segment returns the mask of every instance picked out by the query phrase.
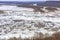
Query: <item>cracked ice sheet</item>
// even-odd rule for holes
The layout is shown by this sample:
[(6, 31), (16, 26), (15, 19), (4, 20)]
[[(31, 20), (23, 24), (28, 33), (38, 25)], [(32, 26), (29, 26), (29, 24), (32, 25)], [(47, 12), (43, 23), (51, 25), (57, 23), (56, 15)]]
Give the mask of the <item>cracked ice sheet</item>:
[[(36, 27), (32, 27), (32, 29), (35, 29), (31, 31), (28, 30), (28, 28), (23, 31), (19, 29), (15, 29), (15, 30), (13, 30), (7, 34), (3, 35), (0, 36), (0, 38), (4, 39), (3, 38), (9, 39), (9, 38), (16, 37), (18, 38), (19, 36), (21, 36), (21, 38), (29, 38), (29, 37), (33, 37), (34, 36), (35, 32), (41, 32), (42, 34), (45, 34), (48, 33), (49, 35), (52, 35), (53, 33), (56, 33), (52, 31), (45, 30), (44, 28), (39, 29), (38, 31)], [(12, 16), (1, 16), (0, 19), (4, 20), (4, 19), (9, 19), (12, 18), (12, 20), (16, 20), (17, 19), (17, 20), (21, 20), (22, 18), (24, 20), (27, 21), (27, 20), (31, 20), (32, 21), (32, 20), (35, 21), (36, 19), (37, 21), (51, 21), (51, 22), (55, 23), (55, 22), (60, 22), (60, 18), (58, 18), (54, 16), (55, 18), (52, 17), (46, 17), (47, 15), (44, 14), (42, 15), (42, 14), (38, 14), (38, 15), (36, 14), (36, 15), (34, 14), (32, 15), (29, 13), (29, 15), (26, 14), (25, 13), (23, 13), (23, 16), (20, 16), (20, 15), (18, 16), (14, 14), (15, 16), (12, 15)], [(37, 15), (37, 16), (39, 16), (39, 17), (34, 17), (34, 15), (36, 16)], [(16, 32), (16, 34), (13, 34), (13, 32)], [(51, 16), (50, 13), (49, 16)], [(30, 15), (30, 17), (28, 17)], [(27, 16), (27, 17), (24, 17)], [(52, 16), (53, 16), (53, 15)], [(4, 22), (3, 22), (4, 23)], [(57, 23), (56, 23), (57, 24)], [(57, 25), (58, 26), (58, 25)]]
[[(30, 31), (27, 29), (26, 29), (23, 31), (19, 29), (16, 29), (11, 32), (5, 35), (0, 36), (1, 40), (2, 39), (6, 38), (7, 39), (15, 37), (17, 38), (21, 37), (23, 39), (27, 38), (31, 38), (34, 37), (35, 32), (39, 32), (40, 34), (40, 32), (45, 35), (47, 32), (49, 35), (50, 36), (55, 32), (46, 30), (44, 28), (40, 28), (42, 29), (38, 29), (40, 30), (38, 31), (39, 30), (33, 31), (34, 30)], [(13, 33), (15, 30), (16, 34), (13, 34)]]
[(21, 30), (16, 29), (18, 30), (16, 30), (15, 28), (15, 32), (18, 32), (15, 34), (13, 34), (12, 35), (13, 31), (5, 35), (0, 36), (1, 40), (2, 39), (6, 38), (7, 39), (15, 37), (17, 38), (21, 37), (22, 39), (27, 38), (32, 38), (34, 35), (34, 31), (28, 31), (27, 29), (23, 31)]
[[(14, 37), (19, 37), (20, 34), (21, 38), (28, 38), (34, 36), (34, 30), (31, 34), (30, 31), (27, 30), (23, 32), (24, 31), (22, 31), (17, 30), (16, 28), (15, 32), (16, 30), (19, 31), (19, 32), (16, 33), (18, 34), (12, 34), (10, 33), (5, 35), (4, 34), (2, 38), (9, 38)], [(21, 18), (19, 19), (30, 20), (36, 20), (34, 19), (38, 20), (36, 19), (41, 20), (37, 18), (33, 19), (33, 17), (30, 18), (29, 16), (28, 18), (23, 16), (22, 17), (20, 16), (14, 16), (11, 18), (15, 19), (14, 18), (18, 19)], [(53, 34), (55, 32), (51, 31), (51, 33), (49, 30), (49, 32), (46, 30), (42, 28), (43, 29), (38, 30), (42, 33), (45, 34), (45, 33), (49, 33), (49, 35)], [(49, 21), (49, 19), (45, 17), (45, 19)], [(44, 16), (43, 18), (40, 19), (43, 20), (44, 20)], [(22, 33), (18, 33), (20, 32), (21, 32)], [(53, 19), (52, 21), (54, 21)], [(12, 32), (14, 32), (13, 30)], [(8, 15), (8, 17), (9, 17), (9, 16)], [(4, 19), (4, 18), (3, 17), (3, 19)], [(56, 20), (55, 19), (55, 21), (56, 21)], [(25, 34), (22, 34), (23, 33)], [(28, 35), (27, 36), (27, 34), (28, 34)], [(17, 35), (18, 36), (16, 36), (16, 35)]]
[(32, 8), (28, 8), (20, 7), (14, 6), (2, 5), (4, 6), (0, 6), (0, 10), (6, 10), (17, 11), (22, 11), (26, 10), (29, 11), (33, 11), (33, 9)]

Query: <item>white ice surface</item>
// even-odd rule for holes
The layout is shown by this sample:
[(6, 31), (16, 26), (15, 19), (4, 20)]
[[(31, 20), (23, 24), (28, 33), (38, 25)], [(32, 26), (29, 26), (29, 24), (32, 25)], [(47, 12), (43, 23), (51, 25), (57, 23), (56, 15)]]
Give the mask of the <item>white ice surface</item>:
[[(8, 10), (14, 11), (14, 13), (9, 11), (6, 13), (6, 14), (2, 14), (2, 15), (0, 15), (0, 25), (1, 27), (0, 28), (1, 31), (0, 33), (1, 34), (0, 37), (2, 39), (6, 38), (6, 39), (9, 39), (9, 38), (16, 37), (18, 38), (18, 37), (21, 37), (23, 40), (24, 38), (31, 38), (35, 36), (36, 31), (37, 33), (40, 33), (41, 32), (44, 36), (46, 33), (49, 34), (50, 37), (52, 34), (55, 33), (56, 31), (52, 31), (53, 28), (60, 28), (60, 16), (57, 16), (57, 15), (60, 15), (58, 12), (53, 14), (35, 14), (30, 12), (28, 13), (28, 10), (33, 11), (33, 9), (30, 9), (30, 8), (21, 8), (21, 7), (16, 7), (16, 6), (2, 6), (0, 7), (0, 10), (6, 10), (7, 11)], [(42, 28), (38, 28), (38, 26), (34, 26), (35, 24), (38, 25), (39, 21), (41, 24), (45, 24), (45, 27), (42, 27)], [(14, 20), (24, 20), (19, 22), (14, 22)], [(17, 11), (19, 10), (20, 12), (19, 13), (17, 12), (17, 13), (15, 13)], [(46, 28), (49, 28), (49, 29), (44, 29), (46, 27)], [(56, 30), (59, 31), (60, 29)], [(24, 12), (24, 9), (26, 12)], [(5, 30), (7, 33), (5, 33)], [(31, 23), (32, 21), (33, 23)], [(9, 24), (8, 26), (7, 24)], [(30, 26), (32, 27), (30, 28)], [(21, 10), (22, 10), (22, 13)], [(7, 14), (7, 13), (9, 13)], [(47, 16), (49, 16), (47, 17)], [(52, 17), (52, 16), (54, 16)], [(41, 25), (39, 24), (39, 25)], [(6, 28), (4, 29), (4, 28)], [(12, 28), (14, 28), (12, 29)], [(28, 13), (28, 14), (27, 14)], [(58, 14), (57, 13), (58, 13)], [(18, 15), (19, 14), (19, 15)], [(4, 15), (5, 15), (5, 16)], [(41, 26), (40, 26), (41, 27)]]

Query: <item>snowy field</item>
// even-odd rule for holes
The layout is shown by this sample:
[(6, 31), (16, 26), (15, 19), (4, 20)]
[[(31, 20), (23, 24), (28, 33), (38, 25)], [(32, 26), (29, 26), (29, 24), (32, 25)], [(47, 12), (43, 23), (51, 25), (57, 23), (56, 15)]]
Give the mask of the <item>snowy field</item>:
[[(30, 38), (31, 39), (32, 38), (39, 37), (43, 38), (51, 36), (53, 36), (51, 35), (57, 32), (60, 32), (60, 8), (57, 8), (58, 10), (54, 12), (44, 12), (46, 13), (37, 12), (35, 13), (33, 8), (26, 8), (14, 6), (10, 6), (4, 5), (2, 6), (0, 6), (0, 10), (4, 11), (4, 13), (1, 13), (0, 16), (0, 39), (3, 40), (1, 39), (6, 39), (6, 40), (10, 38), (16, 37), (17, 38), (21, 37), (21, 39)], [(42, 9), (46, 11), (48, 10)]]

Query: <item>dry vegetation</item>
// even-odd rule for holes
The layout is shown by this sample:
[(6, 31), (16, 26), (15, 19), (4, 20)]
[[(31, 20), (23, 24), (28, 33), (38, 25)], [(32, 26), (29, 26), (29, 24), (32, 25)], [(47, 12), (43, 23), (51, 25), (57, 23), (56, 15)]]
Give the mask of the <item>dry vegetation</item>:
[(47, 7), (44, 9), (47, 9), (49, 11), (54, 11), (59, 9), (52, 7)]
[(44, 13), (45, 11), (40, 8), (33, 8), (34, 10), (34, 12), (39, 12)]
[[(18, 5), (17, 7), (21, 7), (32, 8), (34, 9), (34, 12), (38, 12), (45, 13), (45, 10), (41, 10), (45, 7), (41, 6), (37, 6), (29, 5), (31, 6), (21, 5), (23, 6)], [(48, 5), (45, 9), (49, 11), (47, 12), (53, 12), (57, 10), (59, 10), (55, 7), (48, 7)]]
[(44, 10), (41, 9), (45, 7), (40, 6), (33, 6), (29, 5), (31, 6), (21, 5), (23, 6), (18, 5), (17, 7), (21, 7), (32, 8), (34, 9), (34, 12), (39, 12), (44, 13)]
[(39, 38), (28, 39), (24, 39), (16, 38), (15, 37), (7, 40), (60, 40), (60, 33), (56, 33), (51, 36), (53, 37), (47, 37), (43, 39)]
[(0, 10), (0, 14), (5, 13), (4, 11)]

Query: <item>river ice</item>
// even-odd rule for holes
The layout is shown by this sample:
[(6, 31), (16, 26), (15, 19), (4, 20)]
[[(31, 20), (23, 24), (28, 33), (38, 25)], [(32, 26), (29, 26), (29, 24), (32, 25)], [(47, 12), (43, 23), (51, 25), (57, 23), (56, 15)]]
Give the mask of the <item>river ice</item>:
[[(13, 6), (2, 6), (2, 7), (0, 7), (1, 10), (2, 10), (2, 8), (3, 8), (4, 11), (7, 12), (3, 14), (0, 14), (0, 39), (8, 39), (13, 37), (16, 37), (16, 38), (21, 37), (23, 40), (24, 38), (31, 38), (37, 35), (37, 33), (42, 33), (43, 37), (46, 37), (46, 33), (48, 36), (51, 36), (52, 34), (60, 31), (60, 12), (57, 12), (52, 14), (44, 14), (44, 13), (43, 14), (38, 13), (36, 14), (33, 12), (33, 9), (27, 8), (24, 9), (21, 7), (21, 8), (18, 8), (18, 7), (13, 7)], [(15, 8), (17, 9), (15, 10)], [(18, 9), (20, 9), (19, 11)], [(26, 9), (26, 11), (24, 11)], [(28, 10), (30, 10), (28, 11)], [(16, 11), (17, 10), (17, 11)]]

